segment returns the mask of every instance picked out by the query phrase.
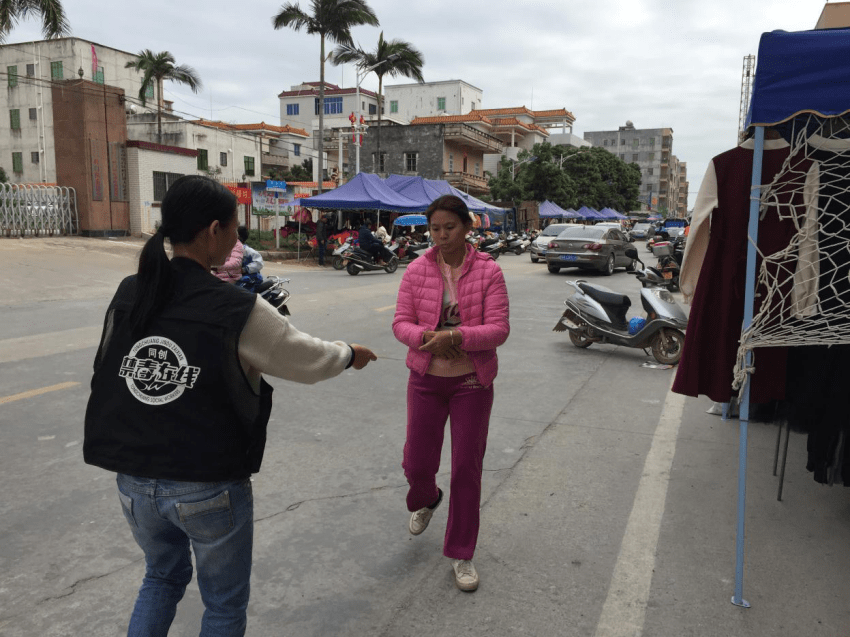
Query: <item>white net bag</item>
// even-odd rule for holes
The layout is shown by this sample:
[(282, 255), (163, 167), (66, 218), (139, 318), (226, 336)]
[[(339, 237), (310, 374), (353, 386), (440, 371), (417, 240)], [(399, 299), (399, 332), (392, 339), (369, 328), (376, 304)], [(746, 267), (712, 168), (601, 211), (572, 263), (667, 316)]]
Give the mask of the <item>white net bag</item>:
[[(742, 333), (736, 364), (734, 387), (739, 390), (751, 370), (746, 367), (747, 353), (759, 347), (850, 344), (850, 126), (845, 118), (824, 118), (813, 115), (803, 115), (786, 124), (785, 136), (791, 144), (790, 153), (782, 168), (771, 183), (762, 187), (760, 202), (760, 220), (772, 214), (788, 232), (789, 238), (786, 247), (771, 254), (758, 253), (761, 260), (756, 283), (756, 312), (750, 327)], [(755, 245), (753, 238), (748, 237), (751, 246)]]

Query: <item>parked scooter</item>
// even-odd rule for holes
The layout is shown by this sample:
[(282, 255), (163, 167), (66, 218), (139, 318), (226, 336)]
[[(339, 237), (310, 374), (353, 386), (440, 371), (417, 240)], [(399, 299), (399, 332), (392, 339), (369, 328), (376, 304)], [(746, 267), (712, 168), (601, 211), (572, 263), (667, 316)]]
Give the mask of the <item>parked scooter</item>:
[(428, 249), (429, 245), (427, 242), (416, 243), (412, 241), (407, 237), (399, 237), (398, 241), (390, 247), (391, 252), (397, 243), (398, 246), (397, 251), (398, 260), (400, 265), (404, 265), (408, 264), (420, 256), (420, 253)]
[(514, 233), (510, 233), (504, 238), (501, 250), (503, 252), (511, 252), (517, 255), (521, 255), (530, 243), (531, 242), (527, 240), (522, 236)]
[(348, 261), (348, 257), (358, 243), (356, 239), (352, 241), (350, 235), (343, 244), (332, 252), (333, 257), (332, 262), (333, 269), (342, 270), (346, 267)]
[(487, 253), (495, 260), (499, 257), (502, 251), (503, 241), (495, 237), (490, 237), (486, 238), (482, 237), (474, 238), (474, 237), (467, 240), (476, 246), (479, 251)]
[(283, 287), (290, 279), (282, 279), (276, 276), (267, 276), (260, 283), (256, 283), (256, 279), (249, 276), (244, 276), (234, 284), (250, 292), (258, 294), (278, 310), (279, 313), (285, 316), (289, 316), (290, 312), (286, 304), (291, 295), (289, 291)]
[(672, 241), (662, 242), (655, 242), (652, 248), (653, 255), (658, 259), (656, 267), (662, 274), (669, 289), (674, 292), (679, 290), (679, 281), (680, 269), (683, 258), (684, 251), (683, 242), (680, 237)]
[(658, 271), (647, 267), (641, 262), (635, 248), (627, 248), (626, 255), (640, 263), (643, 268), (631, 272), (642, 282), (641, 302), (646, 314), (645, 319), (637, 317), (627, 321), (626, 315), (631, 303), (629, 297), (615, 292), (605, 287), (581, 280), (565, 282), (575, 288), (575, 293), (565, 301), (566, 309), (552, 330), (558, 332), (569, 331), (570, 340), (576, 347), (585, 348), (594, 343), (605, 343), (644, 349), (650, 348), (654, 358), (661, 364), (677, 364), (681, 358), (687, 317), (670, 292), (659, 283), (664, 279)]
[[(382, 265), (378, 263), (372, 255), (359, 247), (355, 247), (347, 256), (348, 262), (345, 267), (349, 275), (355, 276), (362, 271), (368, 271), (383, 270), (388, 273), (393, 273), (397, 270), (399, 263), (398, 257), (394, 255), (388, 262)], [(397, 244), (389, 248), (392, 252), (393, 247), (398, 248)]]

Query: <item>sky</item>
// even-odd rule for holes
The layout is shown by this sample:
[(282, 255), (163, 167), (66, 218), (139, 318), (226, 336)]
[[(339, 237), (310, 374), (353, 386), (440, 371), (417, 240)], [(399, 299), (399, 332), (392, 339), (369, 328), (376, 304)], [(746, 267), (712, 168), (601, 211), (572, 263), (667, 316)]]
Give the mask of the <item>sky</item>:
[[(403, 39), (419, 49), (426, 60), (422, 71), (426, 82), (461, 79), (483, 91), (483, 109), (523, 106), (536, 110), (565, 108), (576, 117), (573, 132), (581, 137), (585, 131), (615, 130), (629, 119), (638, 128), (673, 128), (673, 153), (687, 164), (691, 208), (710, 159), (736, 144), (743, 56), (757, 53), (760, 34), (774, 30), (799, 31), (813, 28), (823, 8), (825, 0), (433, 0), (418, 3), (393, 0), (367, 0), (382, 24), (353, 28), (354, 41), (366, 50), (373, 49), (382, 30), (386, 39)], [(178, 64), (191, 65), (200, 75), (204, 88), (197, 94), (182, 86), (167, 82), (164, 94), (182, 114), (234, 123), (264, 122), (281, 125), (278, 93), (302, 82), (319, 80), (319, 37), (287, 28), (275, 32), (271, 19), (283, 6), (283, 1), (251, 0), (243, 11), (230, 0), (185, 1), (63, 0), (73, 36), (133, 53), (146, 49), (172, 52)], [(5, 40), (8, 44), (42, 39), (39, 18), (31, 16), (14, 27)], [(355, 67), (326, 65), (326, 81), (347, 87), (355, 86)], [(360, 85), (376, 92), (377, 77), (370, 73)], [(384, 78), (384, 84), (409, 83), (409, 78)], [(309, 13), (309, 0), (296, 0)]]

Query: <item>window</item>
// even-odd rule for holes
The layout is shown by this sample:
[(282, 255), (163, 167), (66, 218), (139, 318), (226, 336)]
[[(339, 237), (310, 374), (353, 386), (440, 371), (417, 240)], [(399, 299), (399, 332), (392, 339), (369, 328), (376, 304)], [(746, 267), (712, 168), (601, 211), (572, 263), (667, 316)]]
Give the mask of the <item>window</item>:
[(655, 170), (651, 167), (650, 166), (647, 170), (647, 175), (653, 175), (654, 171)]
[(377, 105), (375, 104), (369, 104), (368, 110), (370, 115), (374, 115), (377, 114)]
[(405, 170), (408, 172), (417, 172), (417, 163), (418, 153), (405, 153)]
[(21, 152), (12, 152), (12, 158), (13, 172), (18, 173), (23, 173), (23, 161)]
[(250, 156), (244, 156), (244, 160), (245, 172), (246, 176), (253, 176), (255, 173), (255, 158)]
[(647, 158), (649, 161), (653, 161), (655, 157), (655, 153), (654, 152), (650, 152), (647, 154)]
[(299, 144), (293, 144), (293, 155), (296, 156), (300, 156), (301, 154), (301, 145)]
[(634, 148), (638, 148), (639, 146), (639, 139), (637, 138), (636, 137), (633, 141), (633, 146)]
[(16, 130), (20, 130), (21, 126), (20, 125), (20, 109), (10, 109), (10, 123), (11, 129)]
[(449, 154), (448, 157), (448, 172), (453, 172), (454, 170), (454, 158), (453, 154)]
[(63, 63), (60, 60), (55, 62), (51, 62), (51, 80), (60, 80), (64, 79)]
[(437, 100), (437, 110), (443, 111), (446, 110), (446, 98), (444, 97), (438, 97)]
[(655, 139), (656, 138), (652, 137), (649, 139), (649, 143), (650, 147), (654, 147), (655, 143)]
[(480, 174), (480, 167), (479, 162), (476, 162), (474, 166), (474, 174), (477, 176), (481, 175)]
[[(342, 114), (342, 97), (326, 97), (324, 101), (324, 115), (333, 114)], [(315, 114), (319, 115), (319, 98), (315, 98)]]
[(620, 152), (619, 157), (621, 160), (625, 160), (625, 154)]
[(611, 146), (616, 146), (616, 140), (613, 139), (609, 141)]
[(167, 191), (176, 180), (183, 176), (182, 174), (161, 172), (153, 171), (154, 198), (154, 201), (161, 202)]
[[(381, 153), (376, 172), (384, 172), (386, 161), (386, 153)], [(376, 154), (372, 152), (372, 161), (374, 167), (376, 160)]]
[(220, 152), (220, 166), (225, 167), (227, 166), (227, 159), (228, 157), (226, 152)]
[(398, 101), (396, 100), (391, 100), (390, 103), (390, 112), (393, 113), (398, 113)]
[(148, 99), (153, 99), (154, 97), (154, 88), (153, 83), (150, 83), (147, 88), (145, 92), (145, 98)]
[(29, 108), (29, 119), (32, 120), (37, 120), (37, 108)]
[(7, 66), (8, 83), (8, 87), (14, 87), (18, 85), (17, 78), (18, 78), (17, 73), (17, 66)]
[(197, 170), (207, 170), (209, 166), (208, 165), (208, 151), (205, 149), (198, 149), (197, 166)]
[(35, 151), (37, 152), (31, 152), (31, 162), (35, 164), (39, 163), (40, 156), (39, 152)]
[(26, 75), (29, 77), (33, 77), (35, 74), (35, 65), (36, 64), (32, 63), (26, 65)]
[(103, 85), (104, 83), (104, 68), (100, 66), (97, 67), (97, 72), (93, 74), (93, 82)]
[(299, 104), (297, 103), (286, 104), (287, 114), (289, 116), (295, 116), (299, 115)]
[(603, 146), (607, 147), (608, 145), (608, 140), (606, 139), (604, 140), (603, 141)]
[(633, 153), (632, 156), (632, 160), (633, 162), (637, 162), (639, 159), (639, 153)]

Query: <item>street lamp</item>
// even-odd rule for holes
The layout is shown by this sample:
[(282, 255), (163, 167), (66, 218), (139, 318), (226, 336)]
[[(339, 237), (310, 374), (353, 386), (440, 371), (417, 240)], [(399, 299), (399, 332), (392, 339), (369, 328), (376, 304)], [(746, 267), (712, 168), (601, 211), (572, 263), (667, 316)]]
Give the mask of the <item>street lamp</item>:
[[(363, 78), (370, 72), (383, 64), (394, 60), (398, 58), (399, 54), (395, 53), (373, 65), (361, 71), (356, 71), (356, 95), (357, 117), (357, 122), (355, 130), (361, 126), (359, 122), (361, 115), (360, 84)], [(360, 151), (362, 136), (357, 138), (355, 143), (356, 149), (356, 159), (355, 174), (360, 174)], [(380, 95), (379, 100), (378, 108), (380, 108)], [(380, 163), (380, 158), (377, 159)]]
[(517, 162), (516, 159), (512, 159), (513, 164), (512, 165), (512, 181), (515, 181), (515, 175), (516, 167), (523, 164), (536, 160), (538, 158), (535, 156), (531, 156), (521, 161)]

